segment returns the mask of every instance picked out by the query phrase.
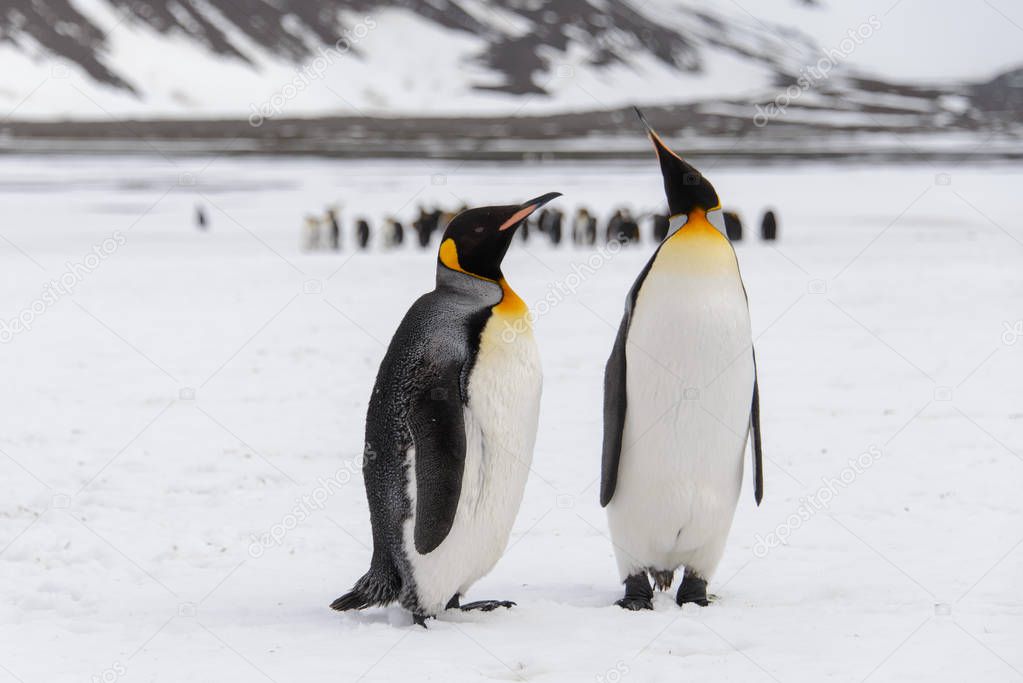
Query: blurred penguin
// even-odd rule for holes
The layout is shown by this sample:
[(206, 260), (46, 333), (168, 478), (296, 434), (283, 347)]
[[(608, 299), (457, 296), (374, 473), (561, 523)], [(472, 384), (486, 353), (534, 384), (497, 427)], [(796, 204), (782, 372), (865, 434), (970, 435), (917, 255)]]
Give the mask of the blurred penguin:
[(397, 247), (402, 245), (404, 241), (404, 227), (402, 223), (395, 218), (392, 217), (391, 222), (391, 232), (392, 244)]
[(312, 214), (305, 217), (304, 228), (304, 236), (303, 234), (304, 248), (307, 250), (318, 250), (320, 247), (320, 219)]
[(429, 232), (431, 240), (433, 235), (439, 230), (443, 230), (446, 225), (447, 224), (442, 222), (443, 215), (440, 209), (434, 209), (429, 215), (428, 220)]
[(563, 235), (563, 214), (560, 210), (554, 209), (550, 213), (550, 224), (548, 234), (553, 245), (556, 246), (560, 245)]
[(616, 242), (622, 243), (623, 239), (621, 232), (622, 222), (623, 218), (621, 209), (616, 209), (608, 221), (605, 233), (605, 240), (607, 243)]
[(541, 210), (538, 215), (536, 227), (538, 232), (542, 234), (549, 234), (549, 232), (551, 221), (551, 210), (546, 208)]
[(775, 241), (777, 238), (777, 219), (774, 211), (769, 209), (763, 216), (761, 223), (761, 236), (764, 241)]
[(383, 232), (384, 243), (387, 248), (395, 248), (401, 245), (404, 239), (404, 229), (401, 223), (392, 216), (386, 219)]
[(722, 211), (727, 236), (730, 241), (735, 242), (742, 240), (743, 230), (741, 219), (738, 214), (732, 211)]
[(196, 205), (196, 216), (195, 214), (197, 229), (204, 231), (208, 229), (207, 221), (207, 217), (204, 208), (200, 205)]
[(581, 246), (585, 244), (585, 235), (589, 219), (589, 215), (588, 210), (584, 207), (578, 207), (572, 226), (572, 243), (576, 246)]
[(336, 207), (331, 207), (327, 209), (326, 217), (329, 233), (329, 245), (332, 250), (340, 250), (340, 227), (338, 215)]
[(584, 244), (587, 246), (592, 246), (596, 244), (597, 230), (597, 220), (595, 216), (589, 213), (588, 215), (584, 233)]
[(622, 218), (620, 232), (623, 238), (623, 243), (627, 243), (640, 242), (641, 238), (637, 221), (632, 216), (630, 210), (626, 208), (622, 213)]
[(360, 249), (365, 250), (368, 248), (371, 230), (369, 224), (365, 218), (361, 218), (357, 221), (356, 232), (358, 245)]
[(534, 215), (530, 215), (526, 220), (522, 222), (518, 231), (518, 234), (521, 238), (522, 242), (528, 242), (529, 236), (531, 231), (536, 229), (536, 220)]
[(430, 240), (429, 223), (429, 217), (424, 207), (420, 205), (418, 211), (418, 217), (413, 221), (412, 226), (417, 236), (417, 240), (421, 248), (426, 248), (429, 244)]

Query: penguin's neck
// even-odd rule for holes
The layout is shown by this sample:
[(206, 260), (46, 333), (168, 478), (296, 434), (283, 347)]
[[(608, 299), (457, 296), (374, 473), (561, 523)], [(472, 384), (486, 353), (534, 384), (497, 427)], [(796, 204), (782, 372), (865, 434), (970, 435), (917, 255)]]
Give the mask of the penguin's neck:
[(686, 222), (666, 239), (659, 252), (657, 263), (661, 266), (666, 266), (674, 271), (691, 275), (716, 275), (737, 272), (736, 258), (730, 242), (707, 218), (705, 209), (695, 209), (686, 214)]
[(722, 241), (727, 242), (727, 238), (708, 220), (706, 211), (700, 208), (696, 208), (685, 215), (685, 222), (673, 233), (669, 236), (668, 241), (678, 242), (699, 240)]
[(502, 277), (498, 282), (502, 289), (502, 299), (497, 305), (492, 308), (493, 313), (506, 317), (515, 319), (527, 317), (528, 307), (518, 294), (512, 289), (506, 280)]
[(513, 319), (526, 318), (528, 308), (523, 300), (510, 286), (498, 269), (499, 275), (497, 279), (493, 279), (466, 271), (459, 262), (457, 251), (454, 241), (449, 239), (443, 242), (439, 253), (438, 286), (446, 286), (463, 289), (467, 283), (472, 286), (471, 280), (495, 284), (501, 287), (501, 299), (491, 309), (494, 314)]

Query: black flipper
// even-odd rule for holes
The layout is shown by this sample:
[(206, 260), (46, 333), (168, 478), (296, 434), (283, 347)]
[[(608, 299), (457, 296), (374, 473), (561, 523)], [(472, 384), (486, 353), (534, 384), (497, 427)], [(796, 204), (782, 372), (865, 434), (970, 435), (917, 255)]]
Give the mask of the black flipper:
[(631, 288), (626, 299), (625, 309), (611, 354), (606, 364), (604, 383), (604, 421), (600, 505), (605, 508), (612, 498), (615, 491), (622, 447), (623, 432), (627, 407), (627, 392), (626, 351), (628, 334), (634, 309), (638, 295), (644, 281), (659, 253), (660, 246), (644, 267)]
[[(659, 252), (659, 246), (639, 275), (627, 297), (624, 315), (605, 372), (604, 417), (604, 434), (602, 460), (601, 505), (606, 506), (612, 498), (615, 491), (622, 447), (623, 431), (627, 407), (626, 364), (626, 349), (631, 318), (640, 289)], [(668, 148), (648, 123), (639, 109), (635, 108), (655, 149), (661, 167), (670, 216), (688, 215), (695, 207), (709, 211), (718, 208), (720, 203), (714, 187), (697, 170)]]
[(753, 354), (754, 376), (754, 382), (751, 411), (751, 419), (750, 430), (752, 441), (752, 452), (754, 472), (754, 491), (756, 504), (759, 506), (762, 500), (764, 487), (762, 445), (760, 429), (760, 419), (759, 392), (756, 367), (755, 350)]
[(415, 390), (409, 410), (409, 425), (415, 450), (416, 508), (414, 540), (416, 550), (423, 555), (431, 552), (446, 538), (454, 521), (459, 499), (465, 459), (466, 441), (461, 375), (464, 363), (455, 345), (437, 344), (426, 352), (431, 361), (422, 372), (419, 385)]
[[(752, 443), (751, 449), (753, 462), (754, 476), (754, 488), (755, 502), (759, 506), (762, 500), (764, 487), (762, 445), (760, 424), (759, 390), (755, 348), (751, 346), (754, 374), (754, 383), (751, 407), (750, 432)], [(749, 302), (748, 295), (743, 282), (743, 293), (748, 306)]]

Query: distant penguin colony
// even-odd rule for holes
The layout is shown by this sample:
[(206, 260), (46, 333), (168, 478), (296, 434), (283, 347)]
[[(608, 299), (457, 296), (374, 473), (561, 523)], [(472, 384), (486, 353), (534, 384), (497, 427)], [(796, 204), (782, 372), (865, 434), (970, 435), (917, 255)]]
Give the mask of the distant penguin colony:
[[(371, 397), (366, 422), (364, 476), (373, 532), (373, 552), (369, 571), (330, 606), (340, 612), (398, 601), (420, 625), (445, 609), (482, 610), (513, 606), (513, 602), (490, 600), (461, 604), (460, 600), (477, 580), (489, 572), (503, 553), (524, 492), (537, 429), (541, 384), (539, 355), (529, 327), (526, 306), (505, 279), (500, 266), (518, 228), (529, 215), (559, 195), (552, 192), (520, 205), (482, 207), (462, 212), (450, 222), (442, 238), (437, 265), (436, 288), (416, 301), (403, 319), (383, 359)], [(522, 330), (518, 335), (505, 335), (507, 329)]]
[(762, 499), (762, 468), (757, 380), (747, 299), (734, 251), (727, 237), (710, 220), (721, 204), (712, 183), (667, 147), (650, 126), (646, 127), (659, 159), (672, 222), (671, 231), (641, 272), (626, 299), (625, 311), (605, 372), (604, 431), (600, 504), (607, 508), (609, 526), (625, 595), (617, 604), (631, 610), (652, 609), (652, 592), (648, 574), (658, 589), (670, 589), (676, 569), (685, 566), (675, 602), (708, 605), (707, 585), (722, 555), (740, 492), (747, 435), (752, 434), (756, 502)]
[[(597, 217), (585, 206), (579, 206), (566, 228), (565, 215), (558, 209), (548, 209), (524, 222), (517, 234), (523, 242), (527, 242), (532, 234), (544, 236), (554, 248), (558, 248), (564, 239), (578, 249), (595, 246), (601, 234), (605, 243), (616, 243), (621, 246), (644, 242), (645, 224), (649, 223), (650, 236), (656, 244), (668, 236), (669, 218), (661, 209), (634, 214), (628, 206), (618, 206), (610, 215), (603, 229), (599, 227)], [(327, 249), (338, 251), (342, 250), (343, 230), (338, 208), (330, 207), (321, 215), (308, 215), (305, 220), (302, 242), (304, 250), (321, 249), (325, 240)], [(415, 243), (422, 249), (430, 248), (436, 235), (459, 212), (436, 209), (428, 210), (420, 206), (418, 215), (408, 226), (415, 234)], [(375, 243), (385, 250), (395, 250), (405, 243), (405, 225), (394, 216), (385, 216), (380, 223), (379, 238)], [(371, 222), (364, 216), (353, 223), (351, 232), (356, 248), (367, 251), (373, 243)], [(724, 210), (725, 232), (733, 243), (743, 239), (743, 224), (737, 212)], [(760, 233), (764, 241), (777, 240), (777, 221), (775, 211), (769, 210), (763, 216)], [(196, 222), (200, 229), (206, 229), (207, 218), (201, 207), (196, 211)], [(326, 234), (321, 234), (321, 228), (325, 228)]]
[[(552, 192), (520, 204), (463, 209), (454, 215), (421, 206), (410, 226), (421, 248), (444, 226), (437, 257), (435, 288), (418, 299), (404, 315), (381, 362), (367, 409), (363, 470), (373, 541), (369, 570), (330, 607), (342, 612), (397, 603), (421, 626), (447, 609), (488, 611), (516, 604), (508, 600), (461, 601), (475, 583), (492, 569), (503, 554), (525, 490), (540, 416), (541, 368), (529, 310), (505, 279), (501, 264), (514, 239), (546, 236), (555, 247), (562, 241), (564, 212), (547, 205), (560, 194)], [(599, 503), (605, 508), (623, 595), (615, 604), (628, 610), (653, 609), (654, 588), (667, 591), (682, 568), (675, 603), (707, 606), (715, 598), (706, 591), (723, 554), (739, 498), (747, 444), (751, 445), (753, 492), (758, 506), (764, 493), (758, 381), (747, 296), (733, 243), (743, 238), (738, 213), (722, 211), (717, 191), (707, 178), (667, 146), (638, 111), (659, 162), (668, 209), (634, 215), (626, 205), (614, 210), (602, 235), (607, 243), (626, 245), (642, 242), (641, 220), (648, 217), (657, 246), (625, 297), (624, 313), (604, 370), (603, 432)], [(572, 245), (595, 246), (599, 233), (595, 215), (579, 206), (568, 228)], [(392, 215), (381, 222), (379, 245), (393, 249), (404, 241), (404, 226)], [(326, 214), (330, 249), (340, 249), (340, 218), (333, 207)], [(305, 246), (319, 248), (321, 217), (306, 217)], [(777, 238), (777, 218), (770, 209), (761, 220), (760, 237), (768, 242)], [(370, 243), (370, 224), (363, 218), (354, 222), (355, 245), (365, 251)]]

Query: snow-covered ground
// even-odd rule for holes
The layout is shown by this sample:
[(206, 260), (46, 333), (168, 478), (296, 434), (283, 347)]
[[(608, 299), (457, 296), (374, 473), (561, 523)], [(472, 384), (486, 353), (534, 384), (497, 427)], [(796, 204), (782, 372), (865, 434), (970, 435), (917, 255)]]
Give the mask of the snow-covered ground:
[[(775, 247), (753, 240), (738, 246), (757, 338), (767, 462), (765, 503), (758, 510), (747, 485), (713, 590), (721, 599), (710, 608), (679, 610), (667, 595), (658, 596), (654, 613), (627, 613), (612, 605), (620, 591), (603, 512), (597, 502), (602, 371), (627, 289), (652, 249), (650, 242), (615, 255), (517, 242), (506, 262), (507, 277), (529, 303), (560, 291), (535, 325), (547, 375), (533, 471), (506, 556), (466, 597), (512, 599), (518, 607), (486, 614), (444, 614), (424, 632), (396, 607), (340, 616), (326, 607), (368, 567), (370, 527), (358, 466), (366, 401), (386, 342), (408, 305), (432, 284), (434, 259), (423, 252), (308, 253), (298, 247), (301, 216), (338, 200), (345, 215), (397, 213), (407, 219), (418, 202), (513, 202), (558, 189), (565, 210), (584, 202), (605, 217), (615, 202), (654, 209), (661, 192), (655, 164), (551, 166), (211, 159), (7, 157), (0, 160), (0, 320), (0, 416), (0, 482), (0, 681), (330, 680), (745, 681), (1018, 680), (1023, 677), (1023, 499), (1023, 408), (1019, 384), (1023, 373), (1023, 229), (1018, 212), (1021, 167), (705, 168), (725, 200), (753, 224), (768, 203), (780, 209), (781, 240)], [(206, 205), (212, 228), (203, 234), (192, 225), (195, 203)], [(47, 281), (63, 278), (74, 294), (45, 292)], [(19, 315), (32, 322), (30, 331), (10, 325)]]

